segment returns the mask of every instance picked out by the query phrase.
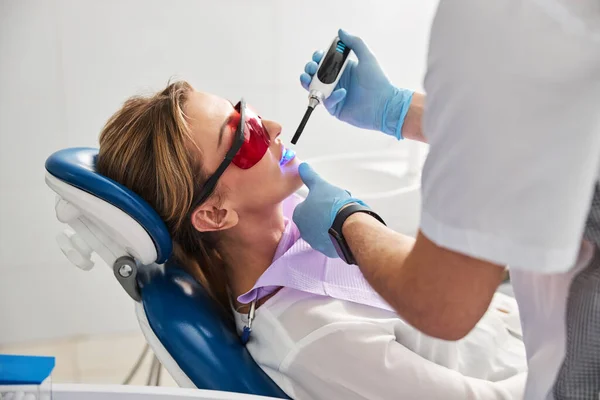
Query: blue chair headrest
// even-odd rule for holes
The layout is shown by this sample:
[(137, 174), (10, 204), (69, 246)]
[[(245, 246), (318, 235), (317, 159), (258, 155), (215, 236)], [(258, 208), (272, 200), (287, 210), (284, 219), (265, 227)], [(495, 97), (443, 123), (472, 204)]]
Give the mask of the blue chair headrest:
[(289, 397), (258, 367), (237, 335), (233, 322), (229, 323), (220, 308), (197, 281), (170, 260), (163, 269), (145, 270), (138, 278), (141, 288), (142, 300), (148, 321), (154, 333), (167, 351), (189, 378), (198, 388), (260, 395), (287, 399)]
[(96, 160), (98, 153), (98, 149), (90, 148), (68, 148), (56, 152), (47, 159), (45, 166), (47, 171), (57, 178), (68, 183), (105, 201), (120, 209), (139, 223), (146, 231), (156, 246), (157, 258), (156, 263), (163, 264), (172, 254), (172, 241), (165, 224), (153, 208), (138, 195), (124, 186), (96, 172)]

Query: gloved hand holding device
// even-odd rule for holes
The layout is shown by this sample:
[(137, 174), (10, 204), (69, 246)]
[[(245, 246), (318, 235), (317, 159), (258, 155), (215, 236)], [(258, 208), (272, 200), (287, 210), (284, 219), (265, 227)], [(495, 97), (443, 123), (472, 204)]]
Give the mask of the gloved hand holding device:
[[(340, 120), (360, 128), (380, 131), (402, 140), (402, 126), (412, 100), (413, 91), (396, 88), (389, 80), (379, 65), (377, 60), (361, 38), (351, 35), (340, 29), (338, 35), (341, 41), (351, 49), (357, 56), (358, 62), (350, 61), (343, 73), (334, 92), (324, 101), (324, 105), (329, 112)], [(305, 67), (305, 72), (301, 74), (300, 79), (302, 86), (307, 90), (317, 69), (319, 63), (323, 56), (323, 51), (318, 51), (313, 54), (313, 58)]]

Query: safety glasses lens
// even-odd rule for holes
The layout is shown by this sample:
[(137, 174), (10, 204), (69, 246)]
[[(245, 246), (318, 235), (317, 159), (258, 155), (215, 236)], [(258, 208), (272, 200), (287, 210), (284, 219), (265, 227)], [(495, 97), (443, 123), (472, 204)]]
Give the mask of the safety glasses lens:
[[(259, 117), (250, 107), (246, 107), (245, 112), (245, 122), (244, 127), (239, 127), (239, 119), (237, 130), (243, 128), (243, 143), (240, 149), (233, 159), (232, 162), (241, 169), (249, 169), (258, 163), (265, 155), (270, 144), (270, 138)], [(240, 102), (236, 106), (236, 111), (240, 112)]]

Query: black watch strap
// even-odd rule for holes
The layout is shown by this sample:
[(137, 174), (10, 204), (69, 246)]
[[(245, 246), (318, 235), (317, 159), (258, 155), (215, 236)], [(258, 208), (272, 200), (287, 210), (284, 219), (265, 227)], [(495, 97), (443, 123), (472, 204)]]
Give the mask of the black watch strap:
[(342, 233), (342, 227), (347, 218), (353, 214), (359, 212), (365, 213), (373, 217), (385, 225), (385, 223), (381, 217), (369, 208), (365, 206), (355, 203), (353, 203), (344, 207), (338, 212), (330, 229), (329, 230), (330, 237), (339, 256), (348, 264), (355, 264), (355, 259)]

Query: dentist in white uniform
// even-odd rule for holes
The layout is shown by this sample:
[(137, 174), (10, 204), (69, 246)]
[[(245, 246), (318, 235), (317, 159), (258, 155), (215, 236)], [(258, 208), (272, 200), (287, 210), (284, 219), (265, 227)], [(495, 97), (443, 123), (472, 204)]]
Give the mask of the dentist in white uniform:
[[(600, 161), (600, 0), (441, 0), (432, 27), (425, 85), (427, 96), (393, 87), (362, 40), (341, 31), (340, 38), (355, 51), (359, 61), (346, 69), (337, 89), (324, 105), (339, 120), (401, 138), (425, 141), (431, 146), (422, 177), (422, 210), (420, 230), (416, 240), (394, 232), (361, 210), (344, 216), (338, 247), (346, 247), (371, 285), (411, 324), (428, 335), (453, 341), (465, 336), (483, 315), (508, 266), (521, 314), (529, 367), (525, 399), (597, 399), (600, 392), (600, 257), (597, 249), (600, 242), (600, 190), (596, 191)], [(305, 163), (299, 170), (310, 191), (306, 201), (295, 209), (294, 219), (304, 239), (316, 249), (333, 258), (342, 253), (332, 245), (328, 231), (345, 205), (360, 203), (343, 190), (324, 181)], [(300, 79), (307, 88), (321, 55), (317, 52)]]

